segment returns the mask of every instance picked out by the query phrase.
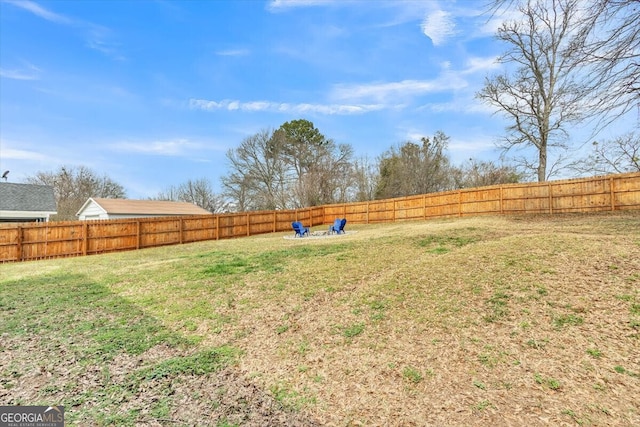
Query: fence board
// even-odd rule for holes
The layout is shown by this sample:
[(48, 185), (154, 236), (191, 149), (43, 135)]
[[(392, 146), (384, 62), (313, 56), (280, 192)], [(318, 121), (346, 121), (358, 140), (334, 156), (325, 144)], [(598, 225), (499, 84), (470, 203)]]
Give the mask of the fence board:
[(383, 200), (379, 201), (375, 201), (369, 202), (368, 221), (369, 223), (373, 223), (390, 222), (395, 220), (394, 213), (394, 200)]
[(427, 194), (425, 198), (425, 218), (445, 218), (460, 215), (460, 191), (451, 191), (447, 192), (431, 194)]
[(212, 216), (207, 216), (201, 217), (189, 217), (183, 219), (182, 234), (182, 242), (184, 243), (211, 240), (217, 239), (217, 224), (216, 217)]
[(186, 217), (140, 218), (111, 220), (0, 224), (0, 263), (72, 256), (77, 256), (217, 239), (232, 238), (265, 233), (291, 231), (291, 222), (300, 221), (307, 226), (332, 224), (336, 218), (347, 218), (350, 224), (362, 224), (490, 214), (557, 214), (573, 212), (590, 212), (640, 209), (640, 173), (614, 175), (538, 183), (521, 183), (427, 194), (393, 199), (339, 204), (284, 211), (265, 211)]
[(499, 214), (501, 211), (501, 194), (502, 190), (500, 186), (496, 188), (479, 189), (475, 191), (471, 190), (461, 191), (460, 195), (461, 211), (460, 210), (461, 215), (494, 214)]
[(534, 183), (529, 185), (520, 185), (504, 186), (502, 194), (502, 211), (506, 214), (535, 213), (550, 213), (549, 206), (550, 190), (549, 183)]
[(615, 209), (622, 210), (640, 209), (640, 197), (637, 196), (640, 192), (640, 179), (636, 176), (630, 175), (611, 176), (612, 186), (612, 190), (611, 190), (614, 201), (614, 205)]

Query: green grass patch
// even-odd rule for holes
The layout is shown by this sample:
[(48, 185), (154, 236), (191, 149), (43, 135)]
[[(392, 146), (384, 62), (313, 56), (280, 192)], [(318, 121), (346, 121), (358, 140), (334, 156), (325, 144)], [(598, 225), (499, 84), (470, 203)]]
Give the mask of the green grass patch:
[(495, 407), (490, 401), (486, 400), (482, 400), (472, 406), (472, 409), (479, 412), (483, 411), (489, 408), (493, 408)]
[(591, 348), (586, 350), (587, 354), (595, 358), (599, 358), (602, 357), (602, 352), (596, 348)]
[(422, 381), (424, 377), (422, 373), (417, 369), (411, 366), (408, 366), (403, 369), (402, 374), (403, 378), (411, 383), (416, 384)]
[(296, 411), (298, 411), (306, 406), (315, 404), (317, 401), (316, 397), (312, 395), (303, 394), (293, 389), (285, 383), (278, 383), (270, 387), (270, 391), (275, 400), (280, 403), (284, 407)]
[(118, 353), (123, 351), (130, 354), (139, 354), (160, 343), (174, 346), (194, 344), (192, 341), (170, 331), (155, 319), (146, 315), (141, 309), (109, 291), (109, 289), (83, 275), (54, 274), (41, 276), (25, 280), (3, 282), (0, 291), (2, 300), (11, 304), (15, 308), (0, 312), (2, 332), (14, 335), (30, 334), (46, 336), (50, 339), (66, 341), (66, 337), (74, 337), (74, 341), (83, 340), (82, 352), (86, 357), (93, 358), (110, 359)]
[(560, 329), (566, 326), (578, 326), (584, 324), (584, 319), (580, 316), (576, 315), (572, 313), (570, 314), (564, 314), (553, 317), (553, 324), (555, 328)]
[(484, 316), (484, 320), (489, 323), (497, 321), (507, 316), (509, 312), (507, 304), (509, 300), (510, 296), (506, 293), (501, 291), (496, 291), (486, 302), (489, 312)]
[(429, 235), (425, 237), (421, 237), (416, 240), (416, 242), (419, 247), (426, 248), (428, 253), (435, 254), (444, 254), (456, 249), (475, 243), (481, 240), (481, 238), (475, 235), (439, 235)]
[(482, 381), (476, 380), (474, 380), (473, 383), (474, 386), (482, 390), (486, 390), (487, 388), (486, 383), (485, 385)]
[(553, 390), (557, 390), (561, 388), (561, 383), (556, 379), (549, 377), (545, 377), (538, 373), (534, 373), (534, 379), (537, 384), (543, 385)]
[(203, 350), (191, 355), (166, 359), (153, 366), (139, 371), (135, 375), (145, 380), (151, 380), (182, 375), (194, 375), (196, 376), (205, 375), (219, 370), (235, 361), (240, 354), (239, 350), (229, 346), (223, 346), (218, 348)]
[(363, 333), (365, 328), (365, 327), (364, 323), (359, 323), (350, 325), (346, 326), (343, 326), (339, 327), (340, 330), (343, 336), (347, 338), (352, 338), (357, 336)]
[[(167, 328), (140, 308), (113, 292), (97, 279), (81, 274), (58, 273), (35, 275), (23, 279), (0, 282), (0, 298), (6, 310), (0, 310), (0, 335), (15, 342), (29, 342), (28, 358), (3, 369), (0, 376), (8, 379), (1, 384), (6, 389), (14, 388), (16, 379), (29, 374), (33, 367), (57, 374), (49, 376), (36, 395), (39, 402), (54, 400), (66, 406), (66, 421), (73, 425), (113, 425), (132, 426), (137, 423), (142, 412), (147, 411), (159, 418), (165, 417), (173, 407), (173, 398), (169, 392), (172, 383), (181, 377), (207, 375), (233, 363), (240, 356), (240, 351), (230, 346), (196, 349), (197, 340), (183, 336)], [(174, 356), (155, 362), (145, 362), (140, 366), (133, 366), (127, 375), (115, 377), (109, 368), (117, 357), (139, 358), (156, 346), (160, 346)], [(170, 383), (158, 390), (159, 397), (151, 405), (133, 404), (125, 411), (119, 410), (123, 402), (135, 402), (139, 394), (158, 380)], [(26, 404), (35, 402), (11, 401), (6, 404)], [(13, 345), (12, 350), (20, 351), (23, 344)], [(78, 377), (90, 377), (91, 381), (77, 381)], [(59, 366), (69, 366), (62, 375)]]

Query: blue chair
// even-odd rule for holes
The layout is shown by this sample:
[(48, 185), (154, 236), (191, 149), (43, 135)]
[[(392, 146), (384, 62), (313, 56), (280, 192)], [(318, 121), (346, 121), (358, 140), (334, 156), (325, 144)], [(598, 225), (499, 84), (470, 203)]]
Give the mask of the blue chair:
[(295, 233), (294, 237), (304, 237), (305, 234), (309, 236), (309, 229), (308, 227), (304, 227), (302, 223), (298, 221), (294, 221), (296, 222), (292, 222), (292, 228), (294, 229)]
[(329, 233), (336, 233), (338, 234), (345, 233), (344, 228), (346, 224), (347, 221), (345, 217), (345, 219), (341, 219), (337, 218), (332, 226), (329, 227)]

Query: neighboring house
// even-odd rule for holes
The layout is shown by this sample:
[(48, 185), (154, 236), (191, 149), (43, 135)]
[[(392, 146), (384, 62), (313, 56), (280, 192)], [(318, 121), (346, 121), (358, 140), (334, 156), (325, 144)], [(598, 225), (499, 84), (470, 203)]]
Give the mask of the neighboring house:
[(210, 215), (212, 213), (191, 203), (183, 202), (144, 200), (112, 199), (104, 198), (89, 198), (75, 215), (81, 220), (91, 220), (114, 219), (148, 217), (179, 216), (196, 215)]
[(0, 222), (44, 222), (49, 220), (50, 216), (57, 214), (57, 207), (53, 187), (44, 185), (24, 184), (0, 182)]

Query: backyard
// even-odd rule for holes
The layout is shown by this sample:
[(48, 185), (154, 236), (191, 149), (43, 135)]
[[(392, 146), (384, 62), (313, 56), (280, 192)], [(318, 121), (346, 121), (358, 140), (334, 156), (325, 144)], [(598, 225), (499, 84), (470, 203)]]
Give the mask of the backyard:
[(623, 426), (640, 425), (640, 211), (584, 214), (476, 217), (366, 225), (346, 225), (347, 234), (293, 239), (290, 232), (75, 258), (0, 264), (0, 405), (64, 405), (67, 425), (221, 426), (391, 426), (580, 425)]

